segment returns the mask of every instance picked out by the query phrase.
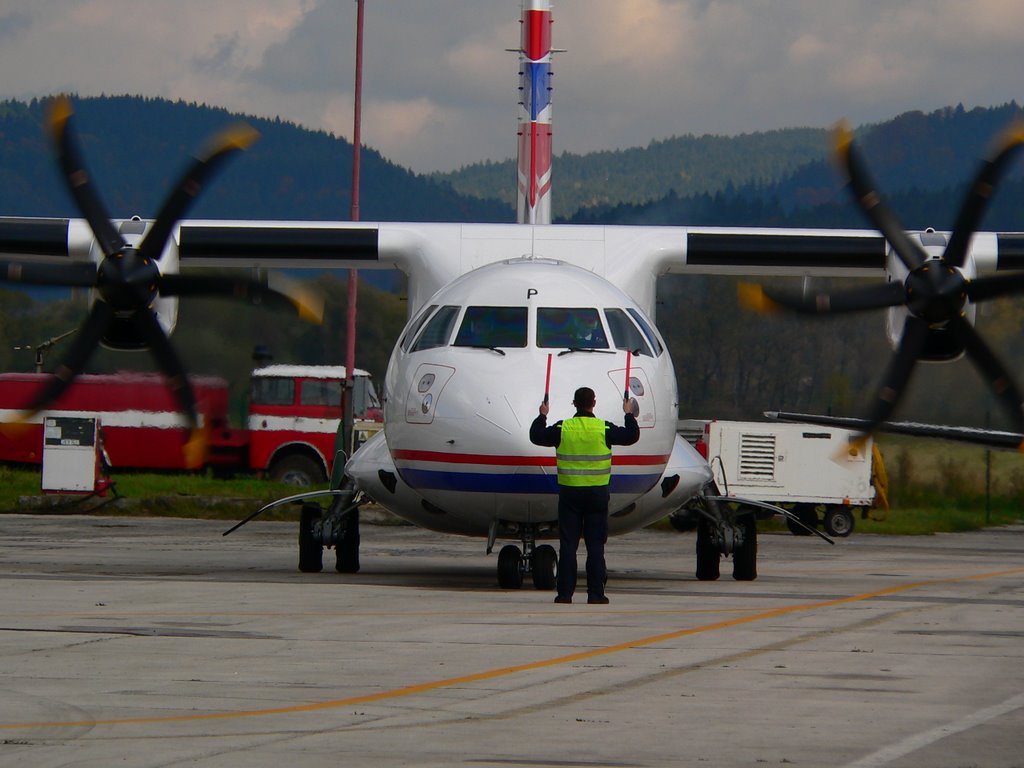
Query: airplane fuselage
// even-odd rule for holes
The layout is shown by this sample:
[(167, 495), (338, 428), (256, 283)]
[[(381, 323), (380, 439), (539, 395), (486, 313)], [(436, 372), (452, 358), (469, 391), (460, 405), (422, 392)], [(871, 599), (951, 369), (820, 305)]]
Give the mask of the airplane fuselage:
[(557, 519), (557, 479), (553, 449), (532, 445), (528, 434), (549, 380), (550, 423), (573, 416), (573, 391), (584, 385), (596, 390), (598, 418), (621, 424), (625, 389), (640, 426), (641, 438), (634, 446), (614, 448), (611, 492), (612, 533), (622, 533), (657, 520), (699, 492), (710, 476), (705, 461), (676, 435), (678, 396), (673, 364), (657, 331), (633, 300), (602, 277), (566, 263), (543, 259), (521, 258), (492, 264), (469, 272), (436, 293), (409, 322), (390, 360), (384, 388), (385, 431), (353, 457), (346, 470), (370, 496), (403, 518), (437, 530), (486, 536), (498, 520), (505, 531), (529, 524), (543, 531)]

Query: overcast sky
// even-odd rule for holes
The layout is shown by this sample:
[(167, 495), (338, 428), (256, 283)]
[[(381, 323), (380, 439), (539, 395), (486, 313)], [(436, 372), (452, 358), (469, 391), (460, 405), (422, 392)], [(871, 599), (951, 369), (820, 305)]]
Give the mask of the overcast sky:
[[(555, 151), (581, 152), (645, 145), (651, 140), (692, 133), (732, 134), (792, 126), (829, 126), (844, 116), (856, 125), (890, 118), (902, 112), (963, 103), (966, 108), (1024, 101), (1024, 0), (554, 0), (554, 45), (567, 51), (557, 54), (554, 67)], [(201, 102), (259, 116), (275, 116), (351, 138), (356, 5), (354, 0), (0, 0), (0, 98), (25, 99), (64, 91), (86, 95), (127, 93)], [(515, 152), (517, 59), (505, 50), (518, 45), (520, 0), (366, 0), (363, 140), (389, 158), (416, 171), (450, 170), (471, 162), (510, 158)]]

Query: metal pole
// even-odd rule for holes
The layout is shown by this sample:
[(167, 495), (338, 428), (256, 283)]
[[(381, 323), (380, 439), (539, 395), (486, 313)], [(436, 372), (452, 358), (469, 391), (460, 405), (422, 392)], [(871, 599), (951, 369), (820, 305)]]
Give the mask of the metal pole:
[[(346, 347), (345, 367), (346, 371), (346, 393), (343, 416), (345, 423), (344, 430), (346, 454), (350, 456), (354, 448), (354, 384), (356, 328), (356, 311), (358, 280), (358, 272), (355, 268), (348, 271), (347, 300)], [(356, 0), (357, 11), (356, 62), (355, 71), (354, 102), (353, 161), (350, 220), (356, 221), (360, 219), (359, 206), (360, 174), (362, 65), (363, 46), (364, 0)]]

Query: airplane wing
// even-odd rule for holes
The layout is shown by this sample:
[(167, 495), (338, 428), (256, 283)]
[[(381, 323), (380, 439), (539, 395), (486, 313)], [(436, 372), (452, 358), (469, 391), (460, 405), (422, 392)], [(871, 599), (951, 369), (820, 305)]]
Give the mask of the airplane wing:
[[(875, 431), (919, 437), (934, 438), (1009, 450), (1020, 450), (1024, 440), (1024, 434), (1015, 432), (960, 426), (937, 425), (913, 422), (882, 422)], [(766, 411), (765, 417), (773, 420), (843, 428), (863, 431), (871, 424), (868, 419), (819, 415), (776, 411)]]
[[(620, 226), (288, 221), (182, 220), (167, 245), (177, 250), (180, 267), (246, 267), (336, 269), (399, 269), (408, 276), (410, 313), (420, 307), (434, 292), (462, 274), (489, 263), (528, 256), (566, 261), (601, 275), (622, 288), (650, 313), (654, 310), (656, 277), (667, 274), (710, 274), (748, 276), (884, 277), (889, 255), (887, 242), (877, 231), (726, 227)], [(20, 268), (37, 261), (91, 260), (96, 246), (85, 219), (31, 218), (0, 218), (0, 260), (17, 260)], [(1024, 268), (1024, 233), (975, 233), (969, 253), (978, 274)]]

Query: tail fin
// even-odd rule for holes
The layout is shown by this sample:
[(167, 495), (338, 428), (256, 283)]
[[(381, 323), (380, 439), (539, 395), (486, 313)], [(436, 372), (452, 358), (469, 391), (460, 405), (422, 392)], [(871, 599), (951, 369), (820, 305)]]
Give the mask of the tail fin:
[(551, 224), (552, 109), (551, 104), (551, 63), (552, 59), (551, 36), (552, 17), (550, 0), (523, 0), (522, 7), (520, 57), (521, 94), (518, 133), (518, 175), (517, 222), (532, 224)]

